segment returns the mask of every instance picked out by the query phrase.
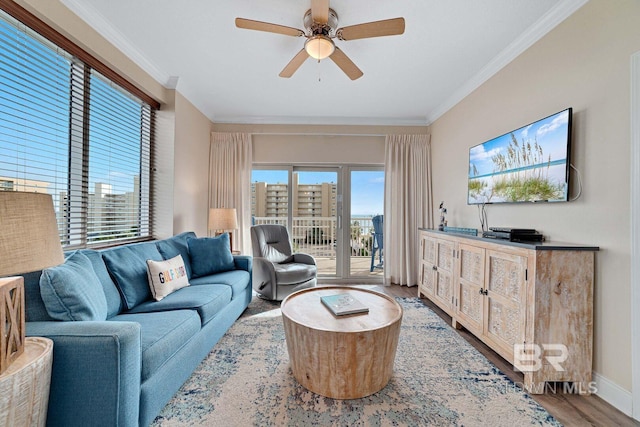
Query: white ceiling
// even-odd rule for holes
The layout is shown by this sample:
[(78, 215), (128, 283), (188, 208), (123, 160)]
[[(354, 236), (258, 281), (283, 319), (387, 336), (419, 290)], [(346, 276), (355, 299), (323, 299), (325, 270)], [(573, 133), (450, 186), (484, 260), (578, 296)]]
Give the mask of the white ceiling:
[(316, 61), (308, 59), (290, 79), (281, 78), (277, 75), (303, 46), (306, 39), (235, 28), (234, 19), (240, 17), (304, 29), (301, 19), (310, 6), (310, 0), (187, 0), (61, 0), (68, 7), (166, 87), (176, 88), (213, 122), (236, 123), (427, 125), (432, 122), (586, 2), (588, 0), (333, 0), (330, 5), (339, 15), (338, 27), (403, 16), (407, 22), (404, 35), (345, 41), (335, 40), (337, 44), (365, 74), (353, 82), (330, 60)]

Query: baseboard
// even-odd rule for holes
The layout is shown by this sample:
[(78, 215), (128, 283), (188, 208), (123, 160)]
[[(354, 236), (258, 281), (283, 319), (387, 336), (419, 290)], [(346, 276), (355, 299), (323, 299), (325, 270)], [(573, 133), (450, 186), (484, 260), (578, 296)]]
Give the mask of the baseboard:
[(593, 372), (593, 380), (595, 381), (597, 389), (596, 395), (622, 412), (626, 415), (632, 417), (632, 393), (624, 389), (612, 381), (596, 372)]

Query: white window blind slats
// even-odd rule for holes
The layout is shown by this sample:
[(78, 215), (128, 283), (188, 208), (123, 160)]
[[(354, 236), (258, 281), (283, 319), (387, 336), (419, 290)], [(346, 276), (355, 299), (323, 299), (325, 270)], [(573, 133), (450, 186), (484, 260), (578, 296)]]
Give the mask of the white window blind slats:
[(4, 12), (0, 10), (0, 190), (47, 192), (53, 196), (62, 243), (68, 248), (104, 245), (150, 237), (152, 230), (150, 214), (150, 150), (152, 139), (153, 111), (151, 107), (58, 47), (47, 41)]
[[(29, 38), (24, 32), (11, 27), (4, 19), (0, 22), (0, 190), (9, 191), (32, 191), (52, 194), (55, 206), (60, 204), (57, 188), (65, 188), (67, 182), (67, 153), (64, 149), (66, 116), (61, 112), (61, 108), (68, 100), (68, 89), (59, 83), (68, 79), (68, 66), (64, 58), (59, 58), (56, 53)], [(42, 72), (45, 67), (49, 72)]]

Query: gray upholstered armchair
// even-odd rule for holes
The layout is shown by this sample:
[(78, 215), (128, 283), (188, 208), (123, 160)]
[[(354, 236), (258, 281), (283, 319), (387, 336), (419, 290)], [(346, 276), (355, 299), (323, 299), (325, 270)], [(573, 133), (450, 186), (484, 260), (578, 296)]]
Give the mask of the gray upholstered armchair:
[(253, 256), (253, 288), (262, 298), (280, 301), (293, 292), (302, 289), (315, 286), (317, 282), (317, 268), (314, 258), (310, 255), (302, 253), (293, 254), (288, 232), (285, 226), (269, 224), (270, 225), (258, 225), (251, 227), (251, 233)]

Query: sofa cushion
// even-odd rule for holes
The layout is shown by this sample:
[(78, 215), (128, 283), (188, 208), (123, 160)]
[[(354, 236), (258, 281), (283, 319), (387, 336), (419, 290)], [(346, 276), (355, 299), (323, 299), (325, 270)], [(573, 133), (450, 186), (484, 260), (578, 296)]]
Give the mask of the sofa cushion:
[(107, 303), (102, 286), (93, 268), (90, 260), (82, 252), (74, 252), (68, 256), (63, 264), (43, 270), (40, 280), (40, 292), (47, 311), (54, 319), (66, 321), (76, 321), (107, 320)]
[(234, 298), (239, 294), (243, 292), (246, 288), (251, 286), (250, 276), (249, 272), (242, 270), (234, 270), (192, 279), (191, 284), (194, 285), (206, 285), (219, 284), (228, 286), (231, 288), (233, 297)]
[(191, 238), (187, 240), (192, 267), (193, 277), (200, 277), (221, 272), (232, 270), (234, 269), (234, 262), (230, 247), (229, 235), (225, 233), (219, 236), (211, 238)]
[(161, 301), (163, 298), (179, 289), (189, 286), (185, 265), (181, 255), (175, 257), (164, 261), (159, 261), (147, 260), (148, 276), (149, 285), (153, 298), (157, 301)]
[(179, 254), (182, 256), (187, 272), (187, 276), (190, 280), (192, 276), (191, 261), (188, 248), (187, 240), (190, 238), (196, 238), (196, 234), (193, 232), (185, 232), (169, 238), (157, 241), (156, 245), (160, 253), (165, 260), (173, 258)]
[(109, 273), (102, 257), (99, 251), (88, 249), (84, 249), (79, 251), (87, 257), (91, 262), (94, 271), (99, 280), (102, 285), (107, 304), (107, 318), (112, 317), (123, 310), (123, 303), (119, 292)]
[(315, 265), (296, 263), (286, 263), (282, 264), (274, 264), (274, 267), (276, 276), (276, 280), (278, 284), (286, 285), (299, 284), (316, 277), (317, 269)]
[(148, 283), (147, 267), (146, 260), (150, 259), (156, 261), (161, 261), (163, 259), (154, 242), (147, 242), (127, 245), (105, 250), (101, 252), (103, 259), (121, 294), (127, 309), (131, 309), (142, 302), (151, 298), (151, 294)]
[(129, 313), (143, 313), (172, 310), (189, 309), (195, 309), (200, 317), (202, 325), (204, 325), (217, 315), (231, 300), (232, 296), (232, 290), (230, 286), (222, 285), (202, 285), (198, 286), (191, 286), (183, 288), (169, 295), (160, 301), (148, 301), (144, 302), (132, 309)]
[(195, 310), (172, 310), (163, 312), (141, 313), (124, 313), (113, 317), (108, 321), (129, 321), (139, 323), (141, 331), (142, 370), (141, 377), (141, 383), (153, 375), (158, 369), (170, 359), (190, 340), (201, 330), (200, 318)]

